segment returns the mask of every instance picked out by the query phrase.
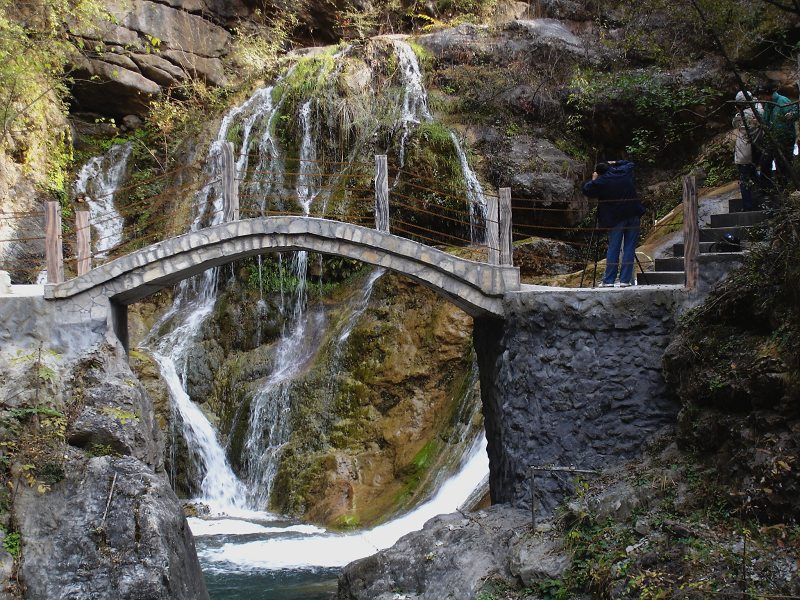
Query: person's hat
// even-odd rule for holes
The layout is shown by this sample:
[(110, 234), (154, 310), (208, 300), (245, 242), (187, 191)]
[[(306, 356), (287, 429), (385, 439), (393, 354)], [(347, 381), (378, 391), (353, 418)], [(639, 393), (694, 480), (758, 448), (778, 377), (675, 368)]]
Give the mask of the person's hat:
[(740, 103), (744, 103), (752, 101), (752, 95), (749, 91), (745, 92), (740, 91), (736, 93), (735, 102)]

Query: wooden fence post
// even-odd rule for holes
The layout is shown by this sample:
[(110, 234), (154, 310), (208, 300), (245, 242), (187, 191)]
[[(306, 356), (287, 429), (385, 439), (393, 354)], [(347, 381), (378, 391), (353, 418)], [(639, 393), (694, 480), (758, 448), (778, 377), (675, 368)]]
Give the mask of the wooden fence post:
[(61, 207), (59, 201), (47, 201), (45, 211), (45, 245), (47, 276), (47, 282), (50, 284), (60, 283), (64, 281), (64, 273), (62, 239), (61, 222)]
[(488, 255), (488, 263), (491, 265), (500, 265), (500, 259), (499, 221), (499, 198), (492, 195), (487, 195), (487, 214), (486, 219)]
[(499, 188), (499, 208), (498, 213), (500, 265), (513, 265), (512, 230), (511, 188)]
[(683, 180), (683, 213), (684, 253), (684, 267), (686, 278), (686, 288), (695, 289), (697, 285), (699, 270), (698, 258), (699, 250), (698, 203), (695, 176), (685, 176)]
[(390, 228), (389, 221), (389, 199), (388, 176), (388, 164), (386, 155), (375, 155), (375, 226), (378, 231), (389, 232)]
[(223, 201), (224, 211), (223, 216), (224, 222), (239, 221), (239, 207), (238, 182), (236, 178), (235, 165), (233, 150), (233, 144), (230, 142), (222, 142), (222, 171)]
[(89, 210), (75, 210), (77, 246), (77, 274), (80, 276), (88, 272), (91, 268), (92, 257), (91, 256), (91, 237), (89, 219)]

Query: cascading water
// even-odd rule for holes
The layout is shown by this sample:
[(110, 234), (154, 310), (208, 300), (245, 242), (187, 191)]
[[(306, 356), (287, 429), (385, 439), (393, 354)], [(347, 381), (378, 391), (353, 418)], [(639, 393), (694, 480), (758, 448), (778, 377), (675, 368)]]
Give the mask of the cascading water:
[[(404, 88), (401, 114), (398, 125), (401, 130), (399, 157), (399, 169), (403, 168), (405, 160), (405, 147), (412, 125), (432, 121), (433, 117), (428, 108), (428, 101), (422, 73), (415, 53), (407, 42), (395, 39), (393, 43), (398, 61), (398, 68), (401, 74)], [(451, 131), (450, 135), (461, 166), (466, 187), (470, 218), (471, 244), (484, 244), (486, 240), (486, 208), (487, 204), (483, 189), (474, 171), (470, 166), (465, 152), (455, 133)], [(399, 172), (394, 184), (399, 182)]]
[(486, 243), (486, 222), (487, 202), (481, 185), (475, 173), (470, 166), (465, 152), (454, 132), (450, 131), (450, 136), (452, 140), (461, 165), (466, 187), (469, 207), (470, 221), (470, 228), (471, 242), (473, 245)]
[[(95, 259), (105, 258), (108, 252), (119, 244), (122, 240), (124, 220), (117, 210), (114, 203), (116, 193), (126, 174), (128, 161), (133, 149), (132, 142), (112, 146), (105, 154), (91, 158), (79, 170), (73, 185), (74, 198), (83, 196), (88, 204), (91, 224), (94, 231), (93, 255)], [(37, 273), (36, 284), (41, 285), (47, 283), (47, 270)]]
[(95, 233), (94, 256), (98, 258), (106, 257), (108, 251), (118, 245), (122, 240), (124, 220), (115, 207), (114, 202), (115, 194), (126, 174), (128, 161), (134, 144), (129, 143), (114, 145), (106, 154), (92, 158), (80, 169), (73, 187), (75, 197), (84, 196), (89, 206), (90, 220)]
[[(263, 508), (267, 506), (282, 447), (286, 442), (290, 433), (289, 425), (291, 384), (297, 374), (314, 354), (315, 348), (311, 347), (306, 336), (307, 317), (306, 313), (308, 252), (299, 250), (293, 254), (291, 271), (296, 285), (292, 300), (292, 310), (276, 349), (276, 362), (271, 375), (253, 399), (245, 444), (245, 469), (252, 506)], [(302, 136), (299, 171), (296, 187), (297, 200), (304, 215), (308, 215), (312, 203), (319, 192), (320, 183), (316, 171), (316, 152), (313, 139), (312, 108), (310, 101), (303, 104), (298, 117)]]
[[(173, 306), (154, 327), (147, 341), (150, 345), (169, 389), (173, 407), (180, 417), (182, 432), (193, 461), (201, 474), (201, 500), (217, 511), (230, 511), (244, 508), (246, 504), (245, 487), (233, 472), (212, 426), (206, 417), (192, 401), (186, 390), (188, 350), (196, 339), (203, 323), (211, 312), (216, 300), (218, 269), (214, 267), (193, 279), (181, 282)], [(190, 229), (195, 230), (222, 222), (222, 198), (214, 183), (220, 172), (221, 148), (235, 119), (243, 115), (242, 141), (237, 168), (245, 171), (247, 164), (247, 151), (253, 126), (258, 119), (270, 120), (273, 110), (270, 88), (260, 90), (245, 102), (228, 113), (223, 119), (216, 140), (211, 146), (207, 163), (211, 184), (195, 196), (195, 218)], [(170, 333), (153, 342), (156, 333), (168, 322), (176, 323)]]
[(404, 89), (400, 118), (397, 125), (402, 130), (399, 147), (399, 168), (403, 169), (405, 162), (405, 147), (412, 125), (433, 119), (428, 107), (427, 93), (423, 81), (423, 76), (416, 55), (409, 44), (400, 40), (392, 40), (398, 61), (398, 70), (400, 71)]
[[(476, 432), (466, 426), (457, 434), (469, 449), (461, 463), (456, 462), (457, 473), (441, 486), (432, 499), (398, 519), (362, 534), (349, 536), (327, 533), (315, 527), (286, 521), (265, 511), (282, 449), (289, 437), (290, 408), (294, 382), (319, 349), (321, 333), (328, 325), (324, 311), (307, 307), (307, 252), (294, 252), (288, 260), (293, 277), (280, 280), (284, 330), (273, 348), (274, 364), (251, 401), (241, 460), (242, 480), (234, 474), (210, 422), (186, 392), (188, 356), (202, 325), (214, 308), (218, 275), (215, 268), (179, 287), (173, 307), (154, 329), (148, 342), (167, 382), (189, 452), (201, 477), (199, 500), (210, 505), (213, 513), (210, 519), (191, 519), (191, 527), (198, 539), (198, 549), (212, 590), (248, 589), (243, 579), (225, 579), (232, 573), (246, 572), (260, 593), (267, 589), (278, 570), (337, 566), (390, 545), (434, 515), (457, 509), (488, 473), (484, 437), (480, 437), (470, 446)], [(326, 202), (317, 161), (315, 113), (320, 110), (312, 99), (301, 103), (297, 114), (300, 158), (293, 189), (285, 189), (290, 179), (284, 175), (285, 156), (275, 130), (276, 117), (285, 97), (275, 102), (275, 89), (264, 88), (226, 115), (207, 158), (207, 174), (211, 183), (197, 196), (192, 230), (217, 223), (222, 215), (221, 194), (215, 182), (219, 175), (221, 144), (237, 133), (236, 164), (240, 184), (255, 200), (264, 215), (271, 210), (266, 198), (293, 196), (305, 214)], [(418, 63), (408, 43), (394, 43), (404, 76), (403, 113), (399, 122), (404, 131), (401, 148), (413, 124), (432, 119)], [(335, 365), (355, 326), (369, 304), (372, 287), (383, 271), (376, 268), (366, 279), (361, 292), (354, 297), (349, 316), (332, 339), (331, 362)], [(293, 596), (282, 587), (278, 593), (259, 598), (317, 598), (313, 595)], [(174, 325), (170, 333), (156, 341), (154, 334), (170, 321)], [(251, 161), (254, 173), (268, 173), (268, 177), (248, 177)], [(278, 256), (280, 273), (289, 256)], [(242, 597), (222, 592), (224, 598)], [(348, 48), (333, 57), (346, 56)], [(469, 167), (464, 156), (465, 176)]]

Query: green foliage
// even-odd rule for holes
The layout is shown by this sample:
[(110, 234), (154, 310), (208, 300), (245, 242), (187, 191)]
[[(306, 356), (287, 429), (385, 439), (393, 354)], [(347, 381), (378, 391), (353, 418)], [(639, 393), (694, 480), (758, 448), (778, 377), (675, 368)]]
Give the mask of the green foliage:
[(19, 532), (6, 533), (3, 543), (4, 549), (15, 559), (19, 558), (21, 551), (21, 536)]
[(8, 418), (20, 420), (32, 415), (41, 415), (53, 417), (63, 418), (64, 414), (59, 411), (46, 407), (24, 407), (20, 408), (7, 409), (1, 412), (2, 418)]
[(693, 108), (703, 104), (716, 95), (717, 91), (692, 85), (682, 85), (668, 81), (656, 73), (648, 71), (626, 72), (604, 72), (578, 67), (570, 83), (571, 91), (567, 103), (575, 112), (570, 118), (570, 123), (574, 129), (583, 130), (594, 116), (598, 106), (614, 106), (625, 119), (638, 125), (633, 131), (626, 150), (635, 161), (653, 164), (671, 146), (686, 141), (689, 137), (696, 117)]
[[(247, 285), (250, 290), (271, 294), (282, 293), (291, 294), (296, 292), (301, 282), (292, 271), (290, 264), (274, 255), (262, 256), (260, 262), (256, 260), (248, 261), (245, 266), (247, 281)], [(308, 293), (318, 295), (326, 295), (335, 291), (339, 285), (361, 271), (365, 265), (361, 262), (341, 257), (335, 257), (323, 256), (321, 271), (306, 281)], [(308, 259), (310, 264), (315, 263), (319, 255), (311, 254)]]
[(2, 122), (0, 149), (10, 153), (17, 162), (36, 171), (43, 177), (38, 183), (44, 190), (66, 191), (66, 166), (71, 158), (71, 141), (66, 127), (59, 131), (53, 131), (61, 114), (65, 113), (68, 79), (66, 66), (73, 56), (82, 50), (69, 29), (68, 23), (96, 23), (104, 14), (96, 0), (36, 0), (24, 3), (0, 0), (0, 115)]
[(110, 445), (106, 444), (101, 444), (95, 443), (88, 449), (89, 455), (96, 457), (109, 456), (116, 457), (121, 456)]
[(139, 422), (139, 417), (137, 414), (111, 406), (103, 406), (101, 410), (102, 413), (120, 422), (120, 424), (125, 425), (131, 422)]
[(702, 20), (690, 0), (642, 0), (621, 3), (618, 18), (613, 24), (600, 21), (605, 25), (621, 31), (622, 35), (609, 36), (605, 41), (608, 45), (623, 52), (629, 59), (652, 62), (665, 66), (677, 66), (695, 60), (714, 48), (707, 26), (713, 29), (724, 43), (729, 54), (735, 59), (747, 59), (769, 47), (771, 51), (786, 51), (790, 46), (788, 32), (793, 25), (791, 18), (771, 2), (764, 0), (696, 0), (704, 16)]

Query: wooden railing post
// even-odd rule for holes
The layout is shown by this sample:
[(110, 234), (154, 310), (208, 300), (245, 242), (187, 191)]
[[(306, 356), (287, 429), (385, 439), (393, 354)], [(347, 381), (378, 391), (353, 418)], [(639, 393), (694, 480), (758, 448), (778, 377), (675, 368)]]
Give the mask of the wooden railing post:
[(223, 201), (224, 211), (223, 216), (224, 222), (239, 221), (239, 207), (238, 182), (236, 178), (235, 165), (233, 150), (233, 144), (230, 142), (222, 142), (222, 175)]
[(388, 176), (388, 164), (386, 155), (375, 155), (375, 226), (378, 231), (389, 232), (389, 199)]
[(45, 211), (45, 245), (47, 276), (47, 282), (51, 284), (60, 283), (64, 281), (64, 273), (61, 222), (61, 207), (59, 201), (47, 201)]
[(500, 265), (513, 265), (512, 230), (512, 219), (511, 192), (511, 188), (499, 188), (499, 205), (498, 214), (499, 236)]
[(487, 202), (487, 211), (486, 222), (487, 230), (488, 262), (491, 265), (500, 265), (500, 259), (499, 221), (499, 198), (490, 194), (486, 196)]
[(696, 182), (695, 176), (685, 176), (683, 180), (683, 222), (684, 244), (684, 268), (686, 276), (686, 288), (695, 289), (697, 285), (699, 270), (698, 260), (699, 248), (698, 205)]
[(91, 270), (91, 237), (89, 219), (89, 210), (75, 210), (76, 230), (77, 273), (79, 277)]

